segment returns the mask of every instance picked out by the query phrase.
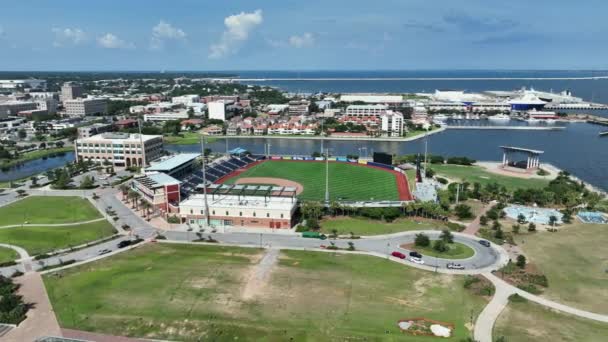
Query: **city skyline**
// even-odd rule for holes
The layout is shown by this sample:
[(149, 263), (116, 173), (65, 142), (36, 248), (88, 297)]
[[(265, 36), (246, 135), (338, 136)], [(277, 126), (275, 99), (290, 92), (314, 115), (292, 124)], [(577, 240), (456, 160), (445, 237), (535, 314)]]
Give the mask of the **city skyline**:
[(2, 70), (55, 70), (59, 71), (86, 70), (315, 70), (358, 70), (537, 69), (607, 69), (608, 65), (602, 58), (607, 51), (601, 33), (608, 27), (601, 19), (602, 8), (608, 9), (608, 4), (598, 1), (588, 1), (597, 10), (590, 12), (578, 3), (540, 1), (533, 3), (518, 0), (503, 4), (493, 4), (491, 8), (476, 0), (457, 5), (449, 1), (384, 1), (372, 4), (363, 1), (301, 2), (285, 1), (233, 1), (227, 4), (188, 0), (170, 4), (159, 1), (101, 2), (84, 5), (72, 0), (49, 4), (43, 1), (25, 1), (11, 4), (0, 15), (0, 44), (5, 52), (0, 57)]

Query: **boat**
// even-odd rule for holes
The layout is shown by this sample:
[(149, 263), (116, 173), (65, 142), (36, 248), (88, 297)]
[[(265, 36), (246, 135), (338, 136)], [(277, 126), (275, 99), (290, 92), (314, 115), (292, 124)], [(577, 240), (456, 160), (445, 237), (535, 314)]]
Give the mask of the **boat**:
[(535, 124), (540, 122), (541, 120), (540, 120), (532, 117), (527, 119), (525, 120), (528, 124), (529, 123)]
[(599, 135), (600, 137), (607, 136), (608, 136), (608, 131), (602, 131), (604, 132), (600, 132)]
[(505, 114), (497, 114), (499, 115), (488, 116), (488, 120), (495, 121), (508, 121), (510, 120), (510, 116)]

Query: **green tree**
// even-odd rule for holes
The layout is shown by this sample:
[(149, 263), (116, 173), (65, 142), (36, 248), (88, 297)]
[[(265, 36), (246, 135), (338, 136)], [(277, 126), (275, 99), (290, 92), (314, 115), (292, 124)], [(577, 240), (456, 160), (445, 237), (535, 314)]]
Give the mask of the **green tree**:
[(501, 228), (499, 228), (495, 230), (494, 235), (495, 238), (500, 240), (504, 239), (504, 234)]
[(531, 222), (532, 223), (529, 223), (528, 227), (528, 231), (531, 232), (537, 231), (536, 230), (536, 226), (535, 224)]
[(526, 257), (523, 255), (519, 255), (517, 256), (516, 265), (519, 267), (523, 269), (525, 267), (526, 263)]
[(487, 216), (483, 215), (481, 215), (480, 218), (480, 225), (485, 226), (487, 226), (488, 222), (488, 220)]
[(515, 224), (512, 226), (512, 230), (514, 234), (519, 234), (521, 226), (519, 224)]
[(524, 215), (520, 213), (517, 217), (517, 222), (520, 224), (525, 224), (527, 221), (525, 215)]
[(456, 216), (461, 219), (465, 219), (470, 218), (473, 216), (470, 206), (465, 204), (457, 204), (454, 209)]
[(454, 237), (452, 233), (449, 230), (445, 229), (441, 231), (440, 238), (440, 239), (446, 243), (453, 243)]
[(433, 244), (433, 249), (441, 253), (447, 252), (449, 250), (449, 246), (442, 240), (435, 240)]
[(554, 224), (556, 224), (558, 220), (556, 216), (555, 215), (551, 215), (549, 218), (549, 225), (554, 226), (556, 225)]
[(492, 228), (493, 230), (497, 230), (502, 228), (502, 226), (499, 222), (495, 220), (494, 222), (493, 220)]
[(420, 233), (415, 235), (415, 246), (424, 247), (428, 247), (430, 244), (430, 239), (426, 234)]
[(95, 187), (94, 180), (94, 178), (90, 176), (86, 175), (81, 182), (80, 187), (80, 189), (91, 189)]

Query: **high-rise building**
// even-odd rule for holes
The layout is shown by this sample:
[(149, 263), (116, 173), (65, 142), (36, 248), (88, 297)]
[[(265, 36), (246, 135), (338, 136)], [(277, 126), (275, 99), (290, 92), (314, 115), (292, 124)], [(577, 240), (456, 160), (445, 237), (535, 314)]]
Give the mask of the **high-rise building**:
[(61, 99), (62, 101), (71, 100), (84, 97), (83, 96), (83, 88), (79, 85), (76, 84), (72, 82), (68, 82), (64, 83), (61, 89)]

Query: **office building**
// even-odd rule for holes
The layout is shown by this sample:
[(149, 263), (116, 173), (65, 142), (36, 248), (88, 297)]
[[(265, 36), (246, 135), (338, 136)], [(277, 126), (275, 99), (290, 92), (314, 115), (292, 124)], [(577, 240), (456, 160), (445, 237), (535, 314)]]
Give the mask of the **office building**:
[(61, 99), (62, 101), (71, 100), (84, 97), (83, 96), (83, 88), (75, 83), (71, 82), (67, 82), (62, 85), (61, 92)]
[(77, 99), (68, 100), (64, 101), (65, 114), (68, 116), (82, 116), (103, 115), (107, 115), (107, 100), (99, 98), (90, 98), (82, 99)]
[[(143, 166), (160, 157), (162, 153), (163, 143), (162, 135), (145, 135), (122, 133), (104, 133), (93, 136), (87, 138), (77, 139), (75, 145), (77, 160), (89, 160), (100, 163), (106, 161), (118, 166)], [(144, 148), (142, 152), (142, 141)]]
[(228, 119), (233, 115), (234, 105), (234, 101), (230, 100), (217, 100), (219, 101), (209, 102), (208, 107), (209, 119), (215, 119), (224, 121)]
[(200, 103), (200, 96), (198, 95), (184, 95), (182, 96), (173, 97), (170, 101), (174, 104), (180, 104), (186, 106), (195, 103)]
[(159, 113), (145, 114), (144, 117), (144, 121), (149, 122), (147, 121), (154, 122), (164, 122), (168, 121), (188, 119), (189, 115), (186, 111), (181, 111), (183, 112), (171, 112)]
[(16, 116), (20, 112), (25, 111), (34, 110), (38, 109), (38, 105), (32, 101), (20, 101), (10, 100), (8, 101), (0, 102), (0, 119), (5, 118), (9, 116)]
[(18, 80), (0, 80), (0, 92), (10, 92), (32, 90), (38, 90), (43, 91), (47, 89), (47, 84), (45, 80), (35, 79), (20, 79)]
[(99, 134), (107, 132), (111, 132), (113, 129), (113, 125), (109, 123), (96, 123), (90, 126), (78, 127), (78, 130), (77, 128), (79, 138), (86, 138)]

